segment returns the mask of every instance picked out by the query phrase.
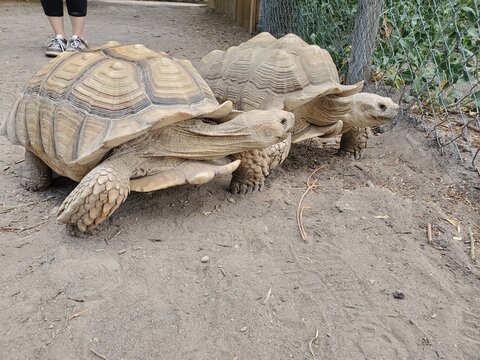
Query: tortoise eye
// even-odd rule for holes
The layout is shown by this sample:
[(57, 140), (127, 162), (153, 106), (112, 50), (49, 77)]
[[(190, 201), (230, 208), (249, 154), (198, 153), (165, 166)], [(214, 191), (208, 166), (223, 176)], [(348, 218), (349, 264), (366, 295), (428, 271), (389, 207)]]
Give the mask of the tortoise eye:
[(379, 107), (381, 111), (385, 111), (387, 108), (385, 104), (378, 104)]

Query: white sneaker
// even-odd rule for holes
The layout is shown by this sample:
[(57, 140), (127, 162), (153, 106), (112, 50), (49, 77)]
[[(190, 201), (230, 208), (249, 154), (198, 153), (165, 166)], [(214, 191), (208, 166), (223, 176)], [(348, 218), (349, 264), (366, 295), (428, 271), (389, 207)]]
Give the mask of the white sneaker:
[(60, 53), (64, 52), (67, 46), (67, 41), (63, 36), (58, 34), (48, 39), (45, 44), (46, 48), (45, 55), (49, 57), (55, 57), (59, 55)]
[(86, 41), (80, 38), (76, 35), (73, 35), (68, 41), (66, 48), (66, 51), (72, 52), (73, 51), (84, 51), (84, 50), (88, 49), (88, 45)]

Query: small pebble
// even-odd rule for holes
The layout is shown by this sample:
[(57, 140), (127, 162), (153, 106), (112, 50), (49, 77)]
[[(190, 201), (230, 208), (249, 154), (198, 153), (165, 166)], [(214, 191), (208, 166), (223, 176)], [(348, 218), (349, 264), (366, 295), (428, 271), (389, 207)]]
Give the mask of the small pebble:
[(228, 198), (227, 201), (231, 203), (235, 203), (237, 201), (232, 197)]
[(405, 297), (405, 293), (401, 290), (398, 289), (393, 292), (393, 297), (397, 299), (404, 299)]
[(246, 327), (248, 326), (245, 326), (239, 330), (242, 332), (246, 332), (248, 328)]
[(202, 257), (201, 260), (202, 263), (206, 263), (209, 262), (209, 256), (206, 255)]
[(375, 186), (371, 181), (367, 181), (366, 183), (367, 187), (374, 188)]
[(346, 203), (342, 204), (343, 203), (336, 203), (335, 206), (339, 212), (344, 213), (342, 212), (356, 211), (350, 204)]
[(450, 244), (449, 244), (448, 240), (441, 238), (436, 240), (437, 244), (442, 247), (445, 248), (449, 247)]

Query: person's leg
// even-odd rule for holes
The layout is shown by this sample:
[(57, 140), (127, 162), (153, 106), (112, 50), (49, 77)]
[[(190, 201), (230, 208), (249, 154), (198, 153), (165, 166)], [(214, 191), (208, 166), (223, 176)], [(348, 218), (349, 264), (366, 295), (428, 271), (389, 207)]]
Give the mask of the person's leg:
[(72, 30), (73, 34), (83, 40), (85, 37), (84, 30), (84, 26), (85, 20), (87, 13), (87, 0), (67, 0), (66, 2), (72, 25)]
[[(55, 35), (62, 35), (65, 39), (64, 24), (64, 18), (59, 16), (47, 16), (49, 22), (53, 30)], [(42, 0), (43, 3), (44, 0)]]
[(70, 16), (70, 18), (72, 25), (72, 33), (81, 39), (85, 39), (84, 30), (85, 17)]
[(49, 38), (46, 44), (46, 56), (56, 56), (65, 50), (67, 43), (65, 39), (64, 30), (63, 5), (63, 0), (40, 0), (45, 14), (46, 15), (54, 33), (53, 37)]
[(62, 0), (41, 0), (42, 7), (54, 32), (55, 35), (60, 35), (64, 36), (64, 32), (63, 9), (63, 4)]
[(66, 3), (72, 26), (72, 36), (68, 42), (67, 51), (82, 51), (88, 48), (87, 42), (85, 40), (84, 27), (87, 10), (87, 0), (67, 0)]

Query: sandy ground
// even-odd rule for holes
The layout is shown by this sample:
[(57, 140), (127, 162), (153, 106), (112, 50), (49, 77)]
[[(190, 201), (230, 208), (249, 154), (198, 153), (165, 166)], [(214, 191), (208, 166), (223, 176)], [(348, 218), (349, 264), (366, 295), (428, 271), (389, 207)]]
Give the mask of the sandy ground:
[[(388, 132), (372, 138), (362, 160), (357, 161), (335, 157), (335, 149), (315, 141), (296, 146), (284, 166), (269, 177), (265, 192), (240, 198), (226, 192), (230, 178), (222, 178), (202, 186), (185, 186), (147, 194), (132, 194), (100, 232), (87, 238), (73, 238), (54, 218), (53, 213), (76, 184), (60, 177), (46, 192), (30, 193), (19, 187), (23, 150), (0, 138), (0, 359), (412, 359), (480, 359), (480, 273), (478, 265), (470, 259), (467, 228), (479, 239), (479, 177), (437, 153), (433, 140), (420, 131), (403, 115)], [(94, 46), (111, 39), (126, 43), (140, 43), (196, 62), (215, 47), (222, 49), (248, 39), (248, 35), (204, 7), (134, 6), (90, 1), (87, 38)], [(46, 60), (41, 47), (50, 30), (37, 2), (0, 2), (0, 110), (4, 115), (24, 84)], [(320, 166), (324, 167), (313, 176), (319, 186), (305, 196), (303, 220), (308, 241), (301, 240), (295, 213), (310, 173)], [(426, 224), (432, 224), (433, 243), (427, 244)], [(402, 300), (392, 296), (397, 289), (405, 294)], [(208, 255), (208, 263), (199, 261)]]

